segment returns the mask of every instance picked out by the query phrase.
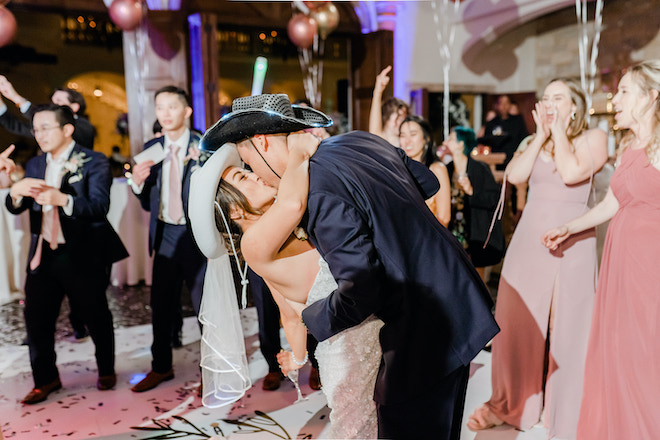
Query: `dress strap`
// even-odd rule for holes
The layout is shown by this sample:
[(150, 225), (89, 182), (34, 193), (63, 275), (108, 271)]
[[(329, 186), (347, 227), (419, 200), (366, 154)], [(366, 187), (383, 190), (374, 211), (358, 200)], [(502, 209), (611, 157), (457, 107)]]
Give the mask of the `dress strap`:
[(496, 221), (501, 220), (504, 210), (505, 202), (506, 186), (508, 171), (506, 168), (505, 171), (502, 184), (500, 197), (492, 218), (487, 237), (483, 245), (484, 250), (488, 244), (490, 238)]

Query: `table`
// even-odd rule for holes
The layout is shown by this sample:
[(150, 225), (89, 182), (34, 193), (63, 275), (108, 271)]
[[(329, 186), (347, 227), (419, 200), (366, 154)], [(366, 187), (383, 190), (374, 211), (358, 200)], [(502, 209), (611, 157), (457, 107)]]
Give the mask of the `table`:
[(113, 286), (136, 285), (143, 279), (146, 285), (152, 285), (152, 273), (153, 259), (149, 254), (148, 248), (149, 226), (149, 213), (143, 210), (138, 199), (133, 193), (125, 178), (120, 178), (114, 178), (110, 193), (110, 206), (107, 218), (120, 237), (129, 254), (129, 257), (114, 264), (111, 273), (111, 282)]
[(0, 192), (0, 201), (2, 205), (0, 209), (0, 305), (6, 304), (14, 300), (23, 298), (24, 294), (23, 290), (25, 281), (27, 260), (30, 240), (29, 225), (29, 215), (27, 211), (16, 216), (8, 212), (5, 205), (5, 200), (9, 192), (9, 188), (2, 188)]

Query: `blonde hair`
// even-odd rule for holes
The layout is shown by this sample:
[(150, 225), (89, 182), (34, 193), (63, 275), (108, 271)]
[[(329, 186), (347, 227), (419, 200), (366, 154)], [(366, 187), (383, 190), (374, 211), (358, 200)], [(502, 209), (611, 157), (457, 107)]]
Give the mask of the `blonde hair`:
[[(574, 149), (572, 141), (583, 133), (588, 127), (586, 98), (584, 92), (578, 84), (567, 78), (560, 77), (550, 80), (547, 85), (557, 82), (563, 83), (568, 88), (571, 101), (576, 107), (575, 111), (567, 128), (567, 136), (572, 148)], [(554, 157), (554, 146), (551, 152)], [(549, 139), (545, 141), (548, 143)]]
[[(642, 62), (632, 66), (626, 71), (631, 75), (631, 79), (638, 85), (642, 93), (646, 95), (649, 100), (648, 105), (633, 113), (633, 117), (643, 114), (651, 108), (654, 107), (653, 129), (653, 133), (645, 149), (650, 164), (656, 164), (660, 159), (660, 99), (652, 97), (652, 91), (655, 90), (660, 94), (660, 60), (655, 59)], [(619, 154), (622, 154), (625, 149), (631, 144), (635, 136), (630, 130), (622, 139)]]

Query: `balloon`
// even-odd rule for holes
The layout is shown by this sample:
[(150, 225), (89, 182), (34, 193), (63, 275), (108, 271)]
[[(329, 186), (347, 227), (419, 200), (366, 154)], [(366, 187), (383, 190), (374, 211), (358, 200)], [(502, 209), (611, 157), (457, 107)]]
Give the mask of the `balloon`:
[(288, 24), (287, 30), (290, 40), (298, 47), (302, 49), (308, 48), (313, 42), (314, 36), (317, 32), (318, 27), (316, 21), (312, 18), (300, 13), (293, 15)]
[(109, 14), (113, 22), (120, 28), (125, 31), (131, 31), (138, 27), (142, 19), (142, 4), (140, 0), (114, 0), (109, 8)]
[(11, 42), (14, 37), (16, 32), (17, 26), (16, 20), (13, 14), (7, 9), (3, 6), (0, 6), (0, 47), (4, 46)]
[(329, 2), (326, 5), (310, 12), (310, 16), (317, 22), (319, 35), (320, 35), (322, 39), (326, 39), (329, 34), (335, 30), (339, 22), (339, 13), (335, 5)]

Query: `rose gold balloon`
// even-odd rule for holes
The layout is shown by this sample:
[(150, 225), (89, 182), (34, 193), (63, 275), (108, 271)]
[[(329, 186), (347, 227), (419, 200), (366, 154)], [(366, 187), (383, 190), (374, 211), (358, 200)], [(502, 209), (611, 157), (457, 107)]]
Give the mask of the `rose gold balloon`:
[(293, 16), (288, 23), (287, 30), (290, 40), (298, 47), (302, 49), (308, 48), (313, 42), (314, 36), (317, 32), (317, 24), (315, 20), (301, 13), (298, 13)]
[(339, 13), (335, 5), (329, 2), (326, 5), (310, 12), (310, 16), (317, 22), (319, 35), (322, 39), (326, 39), (328, 35), (336, 29), (339, 23)]
[(142, 19), (142, 3), (138, 0), (113, 0), (113, 1), (109, 9), (109, 14), (113, 22), (124, 31), (131, 31), (138, 27)]
[(13, 14), (7, 9), (3, 6), (0, 6), (0, 47), (9, 44), (13, 39), (16, 33), (17, 25), (16, 20)]

